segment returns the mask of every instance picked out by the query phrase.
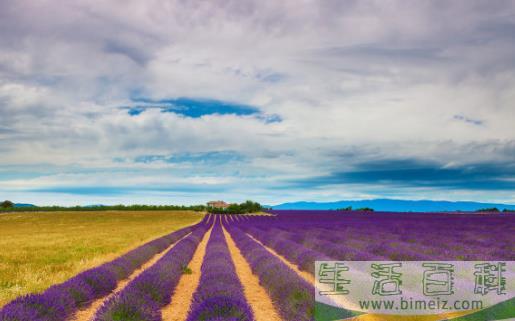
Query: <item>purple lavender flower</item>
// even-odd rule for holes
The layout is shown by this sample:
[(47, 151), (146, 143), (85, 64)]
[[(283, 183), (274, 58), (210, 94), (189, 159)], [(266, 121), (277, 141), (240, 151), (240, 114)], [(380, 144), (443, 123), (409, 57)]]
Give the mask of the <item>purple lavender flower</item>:
[(299, 276), (279, 259), (269, 252), (262, 246), (253, 240), (242, 231), (227, 225), (234, 240), (251, 267), (253, 273), (257, 275), (261, 284), (265, 287), (278, 308), (280, 314), (286, 320), (306, 321), (313, 320), (314, 316), (314, 287)]
[(191, 308), (187, 320), (189, 321), (220, 320), (227, 320), (250, 321), (254, 320), (253, 314), (251, 309), (247, 303), (243, 292), (243, 288), (237, 275), (223, 232), (220, 222), (217, 219), (206, 248), (206, 254), (201, 269), (201, 277), (199, 286), (194, 294)]
[(208, 227), (203, 224), (196, 227), (190, 235), (180, 241), (159, 260), (152, 266), (130, 282), (128, 286), (105, 302), (95, 315), (95, 321), (114, 321), (118, 320), (145, 321), (161, 320), (161, 308), (170, 303), (172, 294), (182, 275), (182, 268), (190, 262), (196, 249)]

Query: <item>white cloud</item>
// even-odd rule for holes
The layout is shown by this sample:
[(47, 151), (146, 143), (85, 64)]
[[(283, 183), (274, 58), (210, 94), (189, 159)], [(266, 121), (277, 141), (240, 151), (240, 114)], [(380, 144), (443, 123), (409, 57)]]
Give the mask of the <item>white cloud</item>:
[[(48, 164), (67, 170), (73, 165), (77, 172), (90, 168), (118, 168), (117, 157), (128, 160), (123, 166), (139, 169), (135, 180), (149, 176), (159, 165), (162, 177), (193, 182), (219, 176), (213, 180), (225, 186), (233, 184), (231, 195), (277, 198), (297, 198), (293, 194), (270, 189), (279, 181), (295, 177), (307, 177), (352, 168), (355, 164), (372, 159), (429, 159), (445, 164), (475, 162), (513, 162), (515, 78), (513, 35), (507, 31), (515, 29), (515, 8), (510, 1), (454, 1), (444, 3), (425, 1), (410, 4), (403, 1), (211, 1), (203, 3), (182, 1), (127, 1), (122, 4), (115, 1), (33, 1), (0, 2), (0, 166)], [(269, 124), (252, 117), (209, 115), (193, 119), (152, 109), (134, 117), (118, 107), (130, 104), (134, 95), (157, 99), (183, 97), (209, 98), (258, 106), (265, 114), (278, 114), (284, 121)], [(129, 161), (139, 156), (233, 150), (247, 158), (232, 171), (224, 167), (219, 170), (195, 165), (181, 176), (175, 172), (163, 176), (171, 164), (139, 164)], [(314, 198), (381, 196), (381, 189), (342, 185), (341, 189), (299, 191), (297, 195)], [(30, 189), (36, 182), (25, 179), (2, 179), (4, 185)], [(112, 178), (113, 185), (130, 186), (132, 182), (117, 176)], [(37, 184), (50, 186), (59, 185), (58, 175)], [(66, 179), (66, 184), (85, 183), (79, 174)], [(402, 195), (428, 195), (432, 192), (413, 190)], [(457, 119), (456, 115), (481, 122), (481, 126)], [(103, 173), (96, 173), (93, 180), (100, 184)], [(152, 185), (156, 181), (151, 179), (140, 184)], [(470, 192), (471, 198), (478, 198), (477, 192)], [(233, 187), (245, 183), (240, 191)]]

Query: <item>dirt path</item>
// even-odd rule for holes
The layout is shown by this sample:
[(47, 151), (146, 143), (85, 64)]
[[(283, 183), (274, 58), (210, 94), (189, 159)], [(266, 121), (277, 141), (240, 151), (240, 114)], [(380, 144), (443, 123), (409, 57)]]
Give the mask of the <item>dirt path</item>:
[(281, 321), (281, 319), (273, 304), (271, 299), (264, 288), (259, 283), (258, 277), (253, 274), (250, 266), (245, 259), (236, 245), (229, 233), (223, 228), (224, 235), (225, 235), (228, 247), (236, 269), (237, 274), (243, 286), (245, 297), (251, 308), (254, 314), (256, 321)]
[(264, 247), (264, 248), (277, 257), (285, 264), (293, 270), (301, 277), (311, 284), (315, 286), (315, 277), (309, 273), (301, 270), (294, 264), (289, 261), (284, 257), (272, 249), (272, 248), (268, 247), (258, 240), (252, 236), (250, 234), (246, 233), (249, 237)]
[(213, 227), (207, 232), (205, 234), (202, 240), (199, 244), (188, 266), (192, 271), (192, 274), (185, 274), (181, 277), (177, 286), (171, 299), (171, 303), (162, 309), (162, 315), (163, 321), (182, 321), (186, 320), (190, 307), (193, 295), (199, 284), (201, 273), (201, 268), (204, 256), (205, 256), (206, 248)]
[(89, 306), (85, 309), (79, 310), (68, 320), (73, 321), (88, 321), (92, 320), (94, 316), (96, 311), (100, 308), (103, 303), (114, 295), (118, 293), (126, 287), (129, 283), (143, 272), (154, 264), (160, 259), (180, 241), (190, 235), (192, 233), (188, 233), (188, 234), (172, 244), (164, 250), (157, 254), (144, 264), (138, 269), (133, 272), (130, 276), (123, 280), (118, 283), (116, 289), (114, 289), (112, 293), (106, 296), (96, 300)]

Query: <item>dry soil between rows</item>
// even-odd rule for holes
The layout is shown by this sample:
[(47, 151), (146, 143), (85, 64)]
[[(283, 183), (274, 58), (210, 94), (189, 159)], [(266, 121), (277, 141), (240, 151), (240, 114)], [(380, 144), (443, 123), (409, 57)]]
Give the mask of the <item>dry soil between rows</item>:
[(283, 263), (293, 270), (301, 277), (309, 283), (315, 285), (315, 279), (313, 275), (307, 272), (301, 270), (294, 264), (289, 261), (284, 257), (271, 248), (265, 245), (251, 235), (247, 233), (248, 236), (253, 240), (261, 245), (268, 251), (272, 254), (279, 258)]
[(243, 286), (245, 297), (251, 308), (254, 314), (256, 321), (281, 321), (279, 314), (275, 308), (271, 299), (266, 291), (259, 283), (258, 277), (253, 274), (250, 266), (243, 256), (230, 235), (224, 228), (223, 230), (231, 256), (235, 266), (237, 274)]
[(206, 232), (194, 253), (193, 257), (188, 266), (192, 270), (192, 274), (184, 274), (179, 281), (172, 296), (171, 303), (162, 309), (162, 315), (163, 321), (182, 321), (186, 320), (190, 308), (193, 295), (199, 284), (200, 280), (202, 263), (206, 252), (206, 247), (212, 230), (211, 226), (210, 231)]

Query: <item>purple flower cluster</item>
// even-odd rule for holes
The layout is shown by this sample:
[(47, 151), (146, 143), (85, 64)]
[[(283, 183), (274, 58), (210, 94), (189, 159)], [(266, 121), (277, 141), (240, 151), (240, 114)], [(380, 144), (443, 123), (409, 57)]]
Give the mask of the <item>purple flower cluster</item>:
[[(513, 248), (513, 230), (515, 230), (515, 216), (505, 215), (488, 215), (437, 213), (366, 213), (327, 211), (274, 211), (275, 217), (253, 217), (247, 220), (232, 223), (279, 252), (278, 243), (285, 239), (292, 241), (304, 247), (336, 260), (505, 260), (515, 260)], [(294, 262), (300, 264), (295, 259), (289, 258)]]
[(381, 260), (386, 258), (368, 251), (364, 251), (352, 246), (346, 245), (341, 236), (337, 234), (331, 239), (331, 231), (324, 231), (324, 235), (307, 237), (301, 232), (289, 232), (281, 231), (279, 232), (275, 229), (250, 228), (245, 230), (251, 235), (284, 256), (292, 262), (297, 264), (301, 269), (314, 274), (315, 260)]
[(42, 293), (23, 296), (11, 301), (0, 310), (0, 321), (63, 321), (80, 308), (86, 306), (91, 302), (108, 294), (116, 287), (118, 281), (125, 278), (156, 254), (160, 252), (192, 231), (193, 227), (189, 227), (174, 232), (145, 244), (127, 253), (112, 261), (95, 268), (85, 271), (68, 280), (63, 283), (52, 286)]
[(97, 312), (94, 320), (99, 321), (131, 320), (132, 321), (157, 321), (161, 320), (161, 308), (170, 303), (171, 297), (184, 269), (191, 260), (193, 256), (194, 252), (209, 227), (203, 224), (196, 227), (191, 234), (180, 241), (157, 262), (138, 276), (126, 287), (119, 293), (107, 300)]
[[(302, 270), (314, 274), (315, 267), (314, 260), (331, 260), (330, 257), (314, 249), (295, 242), (285, 237), (285, 233), (274, 233), (274, 231), (257, 229), (253, 228), (246, 231), (262, 243), (271, 248), (279, 254), (298, 266)], [(295, 234), (292, 233), (288, 236)]]
[(274, 302), (284, 320), (307, 321), (314, 319), (314, 286), (303, 279), (287, 266), (278, 258), (265, 249), (263, 246), (253, 240), (242, 231), (229, 225), (230, 232), (234, 240), (249, 264), (254, 274), (258, 276), (261, 285), (264, 286)]
[(187, 321), (210, 321), (221, 320), (250, 321), (254, 320), (253, 314), (245, 298), (242, 285), (237, 275), (226, 241), (221, 224), (218, 220), (214, 226), (206, 249), (206, 253), (204, 259), (201, 269), (201, 277), (199, 286), (194, 294), (191, 308), (188, 316)]

